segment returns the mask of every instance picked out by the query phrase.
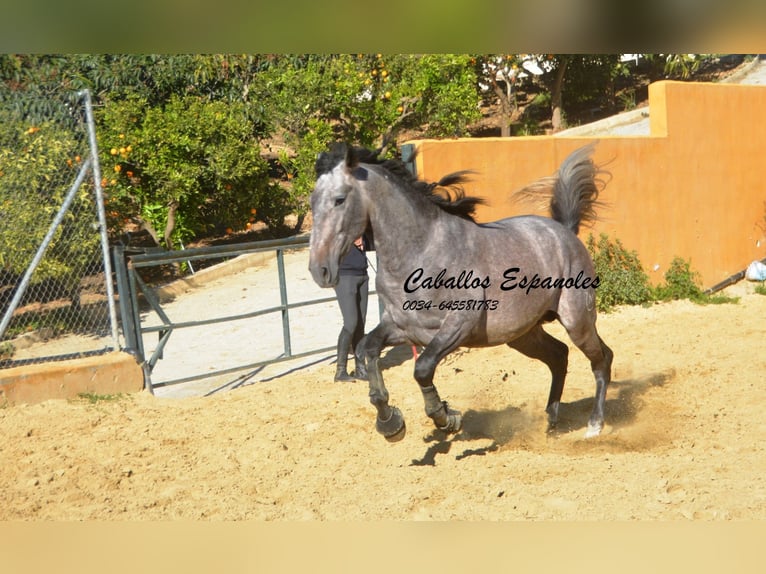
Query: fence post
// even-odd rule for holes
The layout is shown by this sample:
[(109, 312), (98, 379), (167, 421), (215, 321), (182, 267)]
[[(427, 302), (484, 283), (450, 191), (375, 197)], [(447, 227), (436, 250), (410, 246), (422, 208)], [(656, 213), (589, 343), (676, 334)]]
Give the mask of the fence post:
[(110, 321), (112, 339), (115, 351), (120, 349), (114, 293), (106, 218), (103, 197), (103, 191), (101, 185), (101, 176), (96, 135), (91, 102), (90, 91), (86, 89), (78, 93), (84, 100), (90, 148), (99, 225), (103, 260), (108, 310)]
[(115, 273), (117, 285), (117, 291), (119, 295), (120, 315), (126, 351), (138, 355), (137, 330), (133, 320), (134, 316), (128, 281), (127, 265), (125, 259), (124, 247), (121, 245), (114, 245), (113, 251), (115, 266)]
[(277, 262), (279, 282), (280, 296), (282, 311), (283, 335), (285, 356), (291, 356), (291, 346), (288, 304), (286, 286), (283, 251), (281, 248), (277, 248)]

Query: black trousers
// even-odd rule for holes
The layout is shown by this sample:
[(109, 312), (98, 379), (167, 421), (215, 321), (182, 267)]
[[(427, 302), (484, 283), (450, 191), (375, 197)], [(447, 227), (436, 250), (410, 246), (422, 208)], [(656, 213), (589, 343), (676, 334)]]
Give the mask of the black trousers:
[(366, 275), (340, 275), (338, 284), (334, 288), (343, 319), (343, 329), (351, 335), (352, 350), (354, 350), (364, 335), (368, 301), (368, 289), (369, 279)]

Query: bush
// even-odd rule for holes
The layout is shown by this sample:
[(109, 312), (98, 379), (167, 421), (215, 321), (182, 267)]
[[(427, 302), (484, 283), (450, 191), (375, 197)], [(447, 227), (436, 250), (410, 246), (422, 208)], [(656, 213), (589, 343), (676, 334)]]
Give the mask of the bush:
[(586, 245), (594, 262), (596, 273), (600, 280), (596, 295), (597, 307), (600, 311), (607, 311), (620, 304), (643, 304), (654, 300), (648, 277), (643, 269), (635, 251), (627, 251), (618, 238), (612, 242), (606, 234), (601, 234), (597, 243), (592, 235), (589, 235)]
[[(86, 148), (70, 131), (53, 122), (32, 125), (0, 109), (0, 220), (2, 227), (0, 234), (0, 271), (15, 275), (22, 275), (31, 262), (77, 175), (83, 161), (79, 154), (84, 153)], [(65, 215), (33, 277), (33, 284), (48, 280), (57, 282), (69, 293), (77, 287), (85, 268), (97, 261), (100, 256), (95, 204), (91, 185), (84, 183), (76, 193), (69, 210)]]
[(692, 270), (690, 262), (676, 256), (672, 261), (669, 268), (664, 275), (665, 281), (665, 285), (660, 285), (655, 288), (655, 298), (661, 301), (687, 299), (694, 301), (702, 301), (704, 298), (703, 292), (698, 285), (699, 281), (699, 274)]
[(104, 185), (109, 199), (110, 212), (121, 217), (139, 217), (148, 221), (164, 238), (169, 246), (224, 229), (244, 229), (255, 216), (269, 224), (281, 224), (280, 216), (291, 207), (280, 195), (280, 213), (274, 213), (274, 195), (280, 191), (270, 183), (267, 162), (261, 156), (257, 133), (243, 103), (210, 101), (194, 96), (173, 96), (165, 105), (147, 108), (146, 100), (136, 97), (117, 102), (108, 102), (100, 114), (100, 150)]
[(665, 301), (687, 299), (699, 304), (737, 303), (738, 298), (724, 295), (705, 294), (699, 286), (700, 278), (699, 274), (691, 268), (691, 262), (676, 256), (664, 276), (665, 283), (655, 287), (651, 286), (635, 251), (627, 251), (618, 239), (611, 241), (606, 234), (602, 234), (597, 243), (591, 234), (587, 239), (586, 245), (593, 259), (600, 282), (597, 292), (597, 309), (605, 312), (620, 304), (645, 304), (657, 301)]

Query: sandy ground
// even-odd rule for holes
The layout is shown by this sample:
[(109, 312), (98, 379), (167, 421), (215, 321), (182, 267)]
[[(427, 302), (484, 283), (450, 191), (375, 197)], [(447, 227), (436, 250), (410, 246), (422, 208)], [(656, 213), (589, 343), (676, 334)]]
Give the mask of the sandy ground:
[[(558, 431), (547, 435), (543, 409), (548, 390), (546, 368), (504, 347), (457, 351), (438, 367), (436, 381), (442, 397), (464, 413), (464, 429), (448, 438), (433, 429), (412, 376), (412, 352), (403, 346), (386, 352), (384, 373), (393, 403), (403, 411), (409, 430), (403, 441), (391, 445), (374, 431), (375, 409), (368, 403), (366, 383), (334, 383), (334, 366), (326, 362), (285, 375), (209, 396), (152, 396), (147, 392), (92, 402), (82, 399), (0, 408), (0, 520), (321, 520), (670, 520), (717, 521), (766, 518), (766, 422), (761, 412), (763, 374), (766, 368), (763, 340), (766, 297), (750, 293), (753, 286), (741, 284), (742, 299), (736, 304), (700, 306), (687, 302), (624, 308), (599, 317), (600, 333), (615, 352), (614, 379), (607, 396), (605, 433), (592, 440), (583, 437), (595, 387), (587, 361), (573, 348)], [(552, 325), (549, 331), (569, 343), (559, 326)]]

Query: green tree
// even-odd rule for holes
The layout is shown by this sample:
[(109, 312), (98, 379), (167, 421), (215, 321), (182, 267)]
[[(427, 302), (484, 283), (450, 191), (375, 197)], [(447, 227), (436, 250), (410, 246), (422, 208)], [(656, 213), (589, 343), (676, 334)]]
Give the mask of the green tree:
[(471, 61), (475, 66), (476, 72), (480, 85), (486, 86), (491, 95), (500, 105), (500, 112), (498, 120), (501, 137), (507, 137), (511, 135), (511, 122), (518, 107), (517, 98), (517, 89), (521, 83), (522, 71), (523, 56), (512, 54), (493, 54), (481, 55), (477, 54), (471, 57)]
[(579, 54), (548, 54), (536, 56), (538, 64), (544, 71), (543, 81), (551, 93), (551, 114), (552, 130), (556, 132), (565, 128), (565, 96), (571, 106), (590, 102), (599, 107), (612, 108), (614, 104), (614, 85), (617, 77), (629, 73), (628, 68), (622, 64), (618, 54), (601, 54), (597, 55)]
[[(83, 88), (91, 90), (96, 108), (104, 180), (113, 222), (134, 216), (152, 222), (165, 242), (208, 232), (213, 225), (237, 227), (249, 210), (270, 224), (281, 224), (281, 215), (291, 210), (303, 215), (308, 209), (306, 198), (313, 183), (313, 157), (335, 139), (371, 146), (394, 141), (403, 130), (421, 128), (431, 137), (465, 136), (467, 126), (479, 117), (476, 74), (468, 55), (424, 55), (342, 54), (326, 55), (187, 55), (183, 54), (21, 55), (0, 55), (0, 103), (30, 122), (54, 115), (67, 117), (67, 102), (52, 110), (40, 105), (52, 94), (68, 94), (71, 100)], [(281, 159), (290, 180), (283, 185), (268, 181), (261, 144), (274, 133), (287, 144), (283, 149), (265, 150)]]
[(169, 247), (178, 242), (209, 233), (213, 229), (243, 229), (254, 212), (270, 225), (280, 225), (289, 204), (275, 206), (271, 196), (280, 192), (269, 180), (267, 163), (261, 156), (257, 133), (247, 116), (246, 106), (240, 102), (207, 101), (197, 96), (171, 96), (166, 105), (149, 107), (142, 97), (129, 97), (119, 102), (108, 102), (99, 114), (102, 127), (100, 153), (105, 186), (111, 205), (133, 206), (132, 211), (150, 223), (154, 229), (162, 229), (162, 240)]
[(341, 140), (368, 147), (394, 141), (401, 130), (424, 126), (426, 134), (435, 137), (465, 135), (468, 124), (479, 117), (475, 72), (467, 55), (430, 55), (338, 54), (332, 55), (288, 55), (273, 57), (268, 67), (256, 76), (251, 93), (257, 92), (257, 99), (267, 105), (276, 130), (282, 134), (287, 147), (280, 155), (284, 167), (292, 177), (290, 200), (307, 210), (306, 198), (313, 184), (313, 163), (317, 153), (324, 150), (331, 141)]
[[(78, 154), (82, 152), (80, 144), (70, 131), (53, 122), (34, 124), (21, 120), (6, 109), (0, 108), (0, 219), (0, 270), (13, 275), (22, 275), (33, 259), (76, 176), (82, 160)], [(97, 218), (91, 185), (80, 186), (69, 210), (65, 215), (33, 277), (33, 284), (52, 279), (59, 282), (75, 301), (81, 275), (98, 255), (99, 235), (93, 228)]]

